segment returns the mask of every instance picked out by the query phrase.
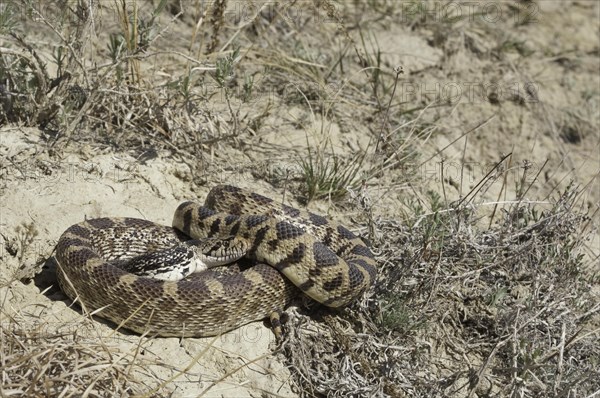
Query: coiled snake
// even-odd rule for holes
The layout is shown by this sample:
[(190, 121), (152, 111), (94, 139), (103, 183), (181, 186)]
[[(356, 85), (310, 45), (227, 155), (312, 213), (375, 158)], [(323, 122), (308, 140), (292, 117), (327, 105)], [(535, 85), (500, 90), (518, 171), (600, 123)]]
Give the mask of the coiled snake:
[[(318, 215), (280, 204), (264, 196), (227, 185), (219, 185), (210, 190), (204, 205), (186, 201), (176, 209), (172, 228), (136, 218), (104, 218), (92, 219), (73, 225), (64, 232), (57, 245), (57, 274), (60, 287), (70, 299), (78, 300), (87, 311), (97, 311), (97, 315), (139, 333), (149, 332), (160, 336), (205, 336), (216, 335), (282, 311), (299, 289), (311, 298), (327, 306), (340, 307), (348, 304), (371, 285), (376, 276), (375, 259), (363, 241), (347, 229)], [(133, 257), (179, 245), (191, 239), (232, 236), (247, 241), (247, 256), (259, 262), (255, 265), (235, 272), (218, 272), (214, 268), (175, 282), (136, 275), (126, 271), (119, 264)]]

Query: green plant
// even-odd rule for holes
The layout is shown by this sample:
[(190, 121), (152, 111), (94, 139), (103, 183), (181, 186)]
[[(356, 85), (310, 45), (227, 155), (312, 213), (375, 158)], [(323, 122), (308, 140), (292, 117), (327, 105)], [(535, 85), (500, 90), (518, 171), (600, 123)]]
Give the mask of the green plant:
[(214, 78), (220, 88), (224, 88), (227, 89), (227, 85), (234, 75), (234, 67), (239, 57), (239, 48), (236, 48), (232, 53), (223, 58), (219, 58), (216, 63), (216, 68)]
[(14, 29), (18, 22), (16, 16), (15, 6), (12, 2), (8, 1), (9, 2), (4, 2), (0, 3), (0, 34), (6, 34), (10, 33)]
[(244, 102), (248, 102), (251, 98), (253, 90), (254, 84), (254, 77), (250, 75), (245, 75), (243, 87), (243, 91), (242, 100)]
[(415, 314), (415, 312), (406, 301), (398, 296), (390, 293), (381, 298), (381, 330), (393, 331), (399, 335), (406, 335), (426, 326), (426, 322), (423, 320), (418, 320)]
[(502, 286), (497, 288), (491, 293), (487, 296), (486, 303), (489, 306), (495, 307), (501, 305), (504, 298), (507, 296), (508, 290), (506, 287)]
[(326, 155), (322, 153), (314, 153), (309, 146), (307, 157), (298, 159), (299, 164), (301, 168), (306, 191), (306, 202), (308, 203), (313, 200), (328, 197), (332, 199), (338, 199), (344, 197), (347, 192), (347, 187), (352, 188), (356, 188), (360, 185), (361, 181), (360, 171), (365, 158), (365, 153), (358, 154), (350, 160), (346, 160), (335, 154), (330, 155)]

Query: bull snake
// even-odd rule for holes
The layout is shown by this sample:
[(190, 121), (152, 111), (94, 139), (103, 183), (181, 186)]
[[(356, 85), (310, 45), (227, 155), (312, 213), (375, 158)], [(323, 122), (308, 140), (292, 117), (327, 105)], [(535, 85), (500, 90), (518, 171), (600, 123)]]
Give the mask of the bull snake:
[[(162, 336), (205, 336), (216, 335), (256, 320), (281, 312), (299, 290), (314, 300), (330, 307), (343, 307), (371, 286), (376, 276), (375, 259), (363, 241), (347, 229), (318, 215), (280, 204), (264, 196), (228, 185), (219, 185), (210, 190), (204, 205), (192, 202), (182, 203), (176, 210), (172, 228), (136, 218), (102, 218), (86, 220), (67, 229), (59, 239), (56, 253), (58, 282), (64, 293), (72, 300), (77, 299), (84, 308), (137, 333), (147, 332)], [(212, 269), (177, 281), (162, 280), (132, 274), (117, 266), (118, 262), (135, 256), (181, 244), (191, 238), (225, 237), (236, 236), (247, 241), (247, 257), (257, 260), (258, 264), (235, 272), (218, 272)]]

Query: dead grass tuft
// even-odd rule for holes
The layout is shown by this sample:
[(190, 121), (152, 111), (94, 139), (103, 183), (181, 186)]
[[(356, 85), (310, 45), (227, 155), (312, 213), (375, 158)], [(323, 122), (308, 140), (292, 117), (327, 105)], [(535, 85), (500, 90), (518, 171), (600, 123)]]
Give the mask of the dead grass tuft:
[(100, 339), (80, 336), (76, 330), (68, 333), (58, 332), (47, 332), (48, 326), (41, 321), (36, 324), (28, 322), (24, 328), (14, 319), (3, 314), (0, 326), (0, 351), (1, 355), (0, 374), (2, 381), (0, 392), (1, 396), (56, 396), (71, 397), (84, 396), (95, 397), (118, 396), (130, 396), (143, 391), (144, 386), (132, 376), (132, 371), (137, 365), (116, 346), (107, 345)]
[(558, 196), (547, 209), (524, 202), (504, 206), (499, 223), (489, 228), (479, 226), (479, 218), (485, 209), (471, 205), (454, 209), (445, 209), (415, 217), (409, 226), (390, 220), (379, 221), (376, 227), (383, 238), (378, 245), (380, 274), (371, 298), (339, 315), (324, 315), (320, 322), (315, 322), (305, 315), (296, 314), (290, 318), (288, 337), (282, 351), (293, 367), (297, 389), (304, 396), (326, 395), (331, 396), (407, 396), (426, 397), (491, 395), (496, 396), (560, 397), (575, 394), (588, 397), (600, 388), (598, 365), (600, 361), (600, 347), (595, 343), (600, 335), (600, 304), (594, 286), (598, 282), (593, 263), (587, 263), (582, 255), (589, 218), (576, 210), (577, 190), (571, 188)]

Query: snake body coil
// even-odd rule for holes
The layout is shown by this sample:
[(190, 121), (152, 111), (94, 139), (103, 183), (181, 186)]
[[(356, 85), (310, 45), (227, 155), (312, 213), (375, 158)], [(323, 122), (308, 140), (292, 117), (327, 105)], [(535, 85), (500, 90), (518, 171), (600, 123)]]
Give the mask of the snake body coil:
[[(316, 301), (331, 307), (345, 306), (370, 286), (376, 275), (375, 261), (372, 254), (362, 241), (343, 226), (333, 223), (318, 215), (279, 204), (269, 198), (228, 185), (220, 185), (211, 190), (204, 205), (188, 202), (181, 204), (175, 212), (173, 228), (134, 218), (103, 218), (88, 220), (72, 226), (65, 231), (57, 243), (58, 280), (61, 288), (70, 299), (77, 299), (89, 311), (100, 309), (98, 315), (139, 333), (148, 332), (163, 336), (205, 336), (216, 335), (283, 310), (299, 289)], [(247, 240), (247, 257), (259, 261), (257, 265), (235, 272), (206, 271), (178, 281), (169, 281), (134, 275), (116, 265), (135, 256), (179, 245), (186, 240), (232, 236)]]

